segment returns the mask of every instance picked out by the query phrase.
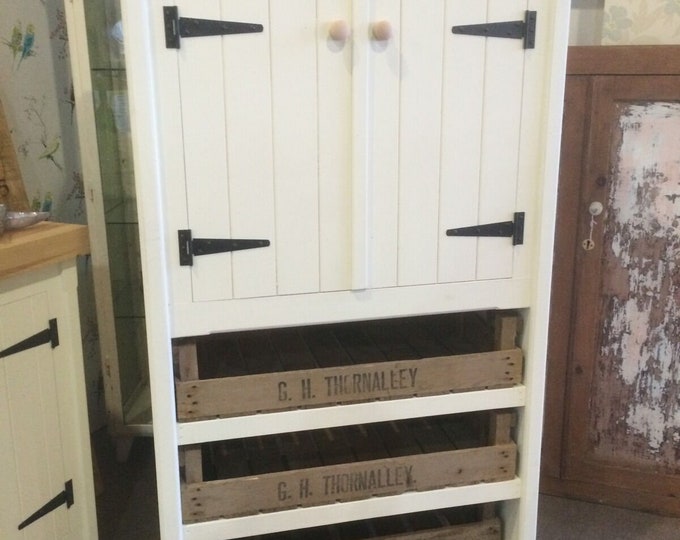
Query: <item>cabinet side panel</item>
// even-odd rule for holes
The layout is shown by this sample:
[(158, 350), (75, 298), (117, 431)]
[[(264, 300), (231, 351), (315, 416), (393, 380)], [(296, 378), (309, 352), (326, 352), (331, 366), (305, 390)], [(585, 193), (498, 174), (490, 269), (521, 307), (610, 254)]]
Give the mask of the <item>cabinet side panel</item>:
[(319, 291), (319, 213), (318, 186), (317, 51), (314, 45), (317, 38), (317, 23), (316, 4), (315, 0), (290, 0), (286, 2), (271, 2), (270, 10), (273, 127), (277, 242), (278, 294), (289, 294)]

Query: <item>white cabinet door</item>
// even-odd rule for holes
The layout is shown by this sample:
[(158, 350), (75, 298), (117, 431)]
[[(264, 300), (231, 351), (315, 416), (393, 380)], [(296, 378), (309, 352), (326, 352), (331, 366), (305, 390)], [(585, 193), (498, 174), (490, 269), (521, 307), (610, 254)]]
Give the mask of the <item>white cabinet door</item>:
[[(514, 0), (420, 2), (416, 0), (269, 0), (179, 0), (178, 16), (259, 24), (261, 32), (181, 39), (180, 47), (161, 51), (166, 107), (180, 112), (162, 115), (159, 128), (166, 138), (176, 180), (168, 190), (169, 226), (172, 231), (189, 230), (195, 239), (249, 239), (266, 241), (266, 246), (193, 258), (191, 266), (174, 265), (175, 291), (190, 302), (507, 278), (512, 278), (516, 251), (510, 238), (447, 237), (447, 230), (513, 220), (516, 209), (525, 57), (524, 40), (453, 34), (452, 26), (524, 20), (526, 1)], [(344, 25), (347, 36), (331, 38), (336, 24)], [(381, 37), (374, 34), (378, 27), (389, 30)], [(185, 240), (178, 249), (190, 250)]]
[(525, 59), (534, 52), (524, 48), (524, 39), (486, 38), (450, 32), (453, 26), (525, 20), (526, 2), (519, 0), (493, 0), (487, 3), (470, 0), (447, 1), (447, 41), (444, 51), (443, 117), (441, 158), (440, 215), (438, 278), (439, 282), (509, 278), (513, 276), (513, 260), (516, 250), (510, 237), (450, 237), (445, 234), (448, 229), (513, 221), (515, 212), (524, 212), (525, 208), (516, 208)]
[(351, 105), (351, 45), (328, 39), (329, 24), (336, 20), (346, 20), (350, 13), (346, 2), (306, 0), (280, 2), (227, 0), (202, 2), (186, 1), (177, 3), (180, 17), (250, 22), (263, 25), (261, 32), (181, 40), (181, 48), (176, 52), (185, 182), (185, 189), (170, 196), (186, 197), (186, 227), (195, 238), (267, 239), (270, 246), (194, 258), (190, 271), (193, 301), (304, 293), (349, 288), (349, 201)]
[[(36, 538), (54, 538), (67, 537), (68, 525), (65, 505), (31, 525), (25, 533), (19, 533), (18, 526), (22, 521), (64, 489), (65, 475), (60, 430), (60, 424), (54, 362), (49, 343), (0, 358), (0, 424), (3, 461), (6, 465), (2, 474), (10, 476), (1, 484), (9, 489), (9, 496), (3, 497), (7, 506), (2, 529), (14, 539), (30, 532)], [(0, 306), (0, 349), (4, 350), (46, 329), (49, 321), (47, 294), (45, 293)]]
[[(0, 484), (3, 496), (0, 511), (0, 537), (4, 539), (38, 539), (73, 540), (96, 537), (96, 522), (84, 383), (75, 286), (75, 267), (70, 268), (64, 281), (52, 268), (44, 271), (37, 271), (0, 281), (0, 463)], [(52, 501), (55, 507), (33, 521), (31, 516)]]

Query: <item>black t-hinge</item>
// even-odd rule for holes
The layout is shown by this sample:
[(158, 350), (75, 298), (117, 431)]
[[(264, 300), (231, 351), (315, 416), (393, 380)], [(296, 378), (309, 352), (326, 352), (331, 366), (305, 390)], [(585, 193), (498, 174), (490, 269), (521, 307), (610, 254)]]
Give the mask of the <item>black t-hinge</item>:
[(21, 530), (63, 505), (69, 508), (74, 504), (74, 497), (72, 480), (68, 480), (64, 485), (64, 490), (31, 515), (18, 526), (18, 530)]
[(192, 233), (190, 229), (188, 230), (178, 230), (179, 256), (180, 266), (193, 266), (193, 257), (196, 256), (245, 250), (266, 247), (270, 245), (270, 241), (265, 239), (218, 239), (192, 238)]
[(164, 6), (163, 9), (166, 44), (166, 48), (180, 49), (180, 38), (215, 36), (250, 33), (256, 33), (263, 32), (263, 25), (254, 23), (249, 23), (180, 17), (179, 18), (177, 6)]
[(535, 48), (536, 27), (537, 15), (537, 11), (525, 11), (525, 20), (510, 21), (468, 25), (454, 26), (451, 31), (456, 34), (503, 38), (524, 39), (524, 49), (531, 49)]
[(48, 328), (29, 337), (5, 349), (0, 351), (0, 358), (2, 358), (49, 343), (54, 350), (59, 344), (59, 339), (57, 319), (50, 319)]
[(509, 237), (513, 239), (513, 245), (522, 245), (524, 240), (524, 234), (525, 212), (516, 212), (514, 215), (514, 221), (510, 221), (487, 224), (446, 230), (446, 236), (467, 237)]

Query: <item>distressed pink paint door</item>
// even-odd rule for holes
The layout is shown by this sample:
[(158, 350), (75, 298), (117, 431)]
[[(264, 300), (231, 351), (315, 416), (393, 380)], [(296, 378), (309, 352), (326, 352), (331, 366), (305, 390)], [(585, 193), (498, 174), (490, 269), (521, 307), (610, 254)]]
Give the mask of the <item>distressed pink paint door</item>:
[(570, 370), (568, 378), (563, 478), (596, 486), (589, 493), (596, 498), (610, 487), (639, 494), (631, 505), (680, 515), (680, 82), (677, 77), (594, 77), (592, 84), (592, 103), (586, 151), (586, 165), (582, 171), (576, 247)]

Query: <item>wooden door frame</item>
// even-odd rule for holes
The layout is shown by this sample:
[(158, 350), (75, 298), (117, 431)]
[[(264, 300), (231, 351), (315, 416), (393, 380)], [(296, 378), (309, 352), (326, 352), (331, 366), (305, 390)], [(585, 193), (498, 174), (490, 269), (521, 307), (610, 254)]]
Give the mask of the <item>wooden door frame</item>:
[(563, 443), (566, 421), (565, 414), (569, 375), (570, 337), (573, 324), (574, 282), (575, 274), (574, 263), (578, 240), (577, 218), (580, 201), (580, 178), (587, 164), (586, 139), (590, 126), (583, 121), (591, 100), (591, 80), (593, 76), (610, 75), (644, 76), (649, 75), (680, 75), (680, 46), (663, 46), (614, 46), (570, 47), (568, 52), (565, 108), (557, 212), (547, 371), (543, 445), (540, 490), (547, 494), (565, 496), (630, 507), (633, 500), (636, 507), (654, 511), (664, 511), (657, 504), (654, 496), (598, 484), (564, 479), (565, 447)]

